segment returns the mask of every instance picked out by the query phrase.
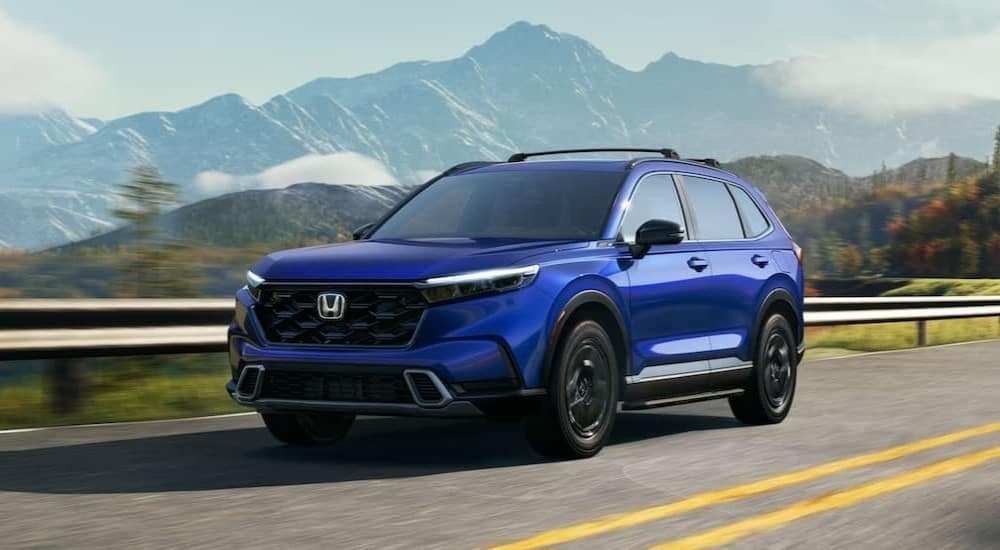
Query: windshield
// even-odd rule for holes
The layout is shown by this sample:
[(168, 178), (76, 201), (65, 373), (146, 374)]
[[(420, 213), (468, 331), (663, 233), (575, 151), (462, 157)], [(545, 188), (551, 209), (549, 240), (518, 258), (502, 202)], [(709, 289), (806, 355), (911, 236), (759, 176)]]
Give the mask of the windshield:
[(373, 234), (371, 238), (424, 238), (439, 237), (595, 240), (599, 237), (624, 174), (617, 172), (526, 170), (511, 170), (450, 176), (433, 183), (414, 197), (392, 216)]

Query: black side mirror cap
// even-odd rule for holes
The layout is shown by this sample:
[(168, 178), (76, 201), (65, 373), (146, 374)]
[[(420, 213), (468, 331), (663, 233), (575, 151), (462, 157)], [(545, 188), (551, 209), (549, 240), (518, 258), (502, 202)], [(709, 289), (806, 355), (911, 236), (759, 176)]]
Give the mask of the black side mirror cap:
[(676, 244), (681, 242), (685, 239), (686, 232), (685, 228), (678, 223), (670, 220), (654, 219), (645, 222), (636, 230), (636, 240), (635, 244), (630, 246), (633, 257), (640, 258), (646, 254), (651, 246), (655, 245), (670, 244)]
[(375, 225), (375, 223), (367, 223), (357, 228), (353, 231), (352, 236), (353, 240), (359, 240), (363, 239), (367, 237), (370, 231)]

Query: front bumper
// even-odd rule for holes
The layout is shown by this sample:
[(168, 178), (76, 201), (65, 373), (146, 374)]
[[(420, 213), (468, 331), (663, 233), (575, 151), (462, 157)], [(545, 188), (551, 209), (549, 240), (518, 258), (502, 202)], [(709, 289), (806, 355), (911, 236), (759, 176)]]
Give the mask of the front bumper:
[[(518, 417), (535, 412), (546, 395), (545, 390), (527, 390), (523, 389), (473, 394), (456, 395), (453, 389), (442, 383), (439, 387), (441, 392), (441, 399), (430, 403), (424, 402), (419, 398), (417, 389), (410, 385), (414, 402), (403, 403), (393, 402), (274, 398), (261, 396), (261, 381), (248, 383), (244, 374), (238, 382), (230, 381), (225, 386), (230, 396), (237, 404), (254, 409), (262, 413), (301, 412), (336, 412), (362, 415), (455, 418), (482, 417)], [(266, 377), (266, 370), (262, 369), (261, 378)], [(419, 371), (424, 375), (430, 371)]]
[[(548, 307), (536, 307), (543, 302), (535, 288), (436, 306), (427, 310), (411, 343), (405, 347), (355, 348), (269, 343), (254, 311), (255, 301), (244, 288), (237, 293), (235, 316), (229, 328), (229, 363), (232, 377), (226, 388), (235, 403), (264, 412), (299, 411), (330, 411), (369, 415), (452, 417), (518, 415), (532, 409), (546, 393), (535, 380), (538, 368), (524, 367), (540, 365), (544, 346), (543, 328)], [(250, 367), (260, 369), (262, 383), (252, 388), (243, 386), (244, 375)], [(415, 386), (421, 383), (432, 398), (421, 398)], [(418, 384), (409, 378), (411, 374), (421, 378)]]

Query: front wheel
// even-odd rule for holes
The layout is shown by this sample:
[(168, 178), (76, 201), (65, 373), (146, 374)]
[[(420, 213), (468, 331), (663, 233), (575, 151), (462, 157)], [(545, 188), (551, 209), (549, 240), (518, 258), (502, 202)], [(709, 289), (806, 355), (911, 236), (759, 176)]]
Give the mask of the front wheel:
[(620, 370), (611, 340), (604, 328), (596, 321), (586, 320), (575, 325), (560, 341), (555, 355), (548, 387), (548, 399), (541, 413), (526, 419), (526, 434), (532, 447), (543, 456), (560, 459), (588, 458), (595, 455), (602, 449), (612, 430), (616, 416), (619, 391)]
[(796, 347), (793, 332), (787, 319), (779, 314), (773, 314), (766, 321), (758, 337), (752, 378), (743, 395), (729, 399), (730, 407), (735, 417), (743, 423), (753, 425), (781, 423), (788, 414), (794, 397), (797, 377), (797, 367), (794, 356)]
[(309, 446), (330, 445), (342, 439), (348, 432), (352, 426), (355, 418), (354, 414), (330, 413), (261, 413), (262, 418), (269, 432), (277, 439), (287, 444), (299, 446)]

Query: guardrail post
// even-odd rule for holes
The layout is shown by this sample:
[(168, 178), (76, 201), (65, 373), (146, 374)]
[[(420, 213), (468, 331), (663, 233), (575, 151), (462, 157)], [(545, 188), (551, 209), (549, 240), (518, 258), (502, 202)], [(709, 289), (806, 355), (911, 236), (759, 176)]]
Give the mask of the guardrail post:
[(82, 359), (59, 358), (54, 361), (50, 370), (50, 381), (51, 407), (54, 413), (60, 415), (73, 413), (79, 411), (83, 403), (85, 373)]
[(926, 320), (918, 320), (917, 323), (917, 345), (921, 347), (927, 345), (927, 341)]

